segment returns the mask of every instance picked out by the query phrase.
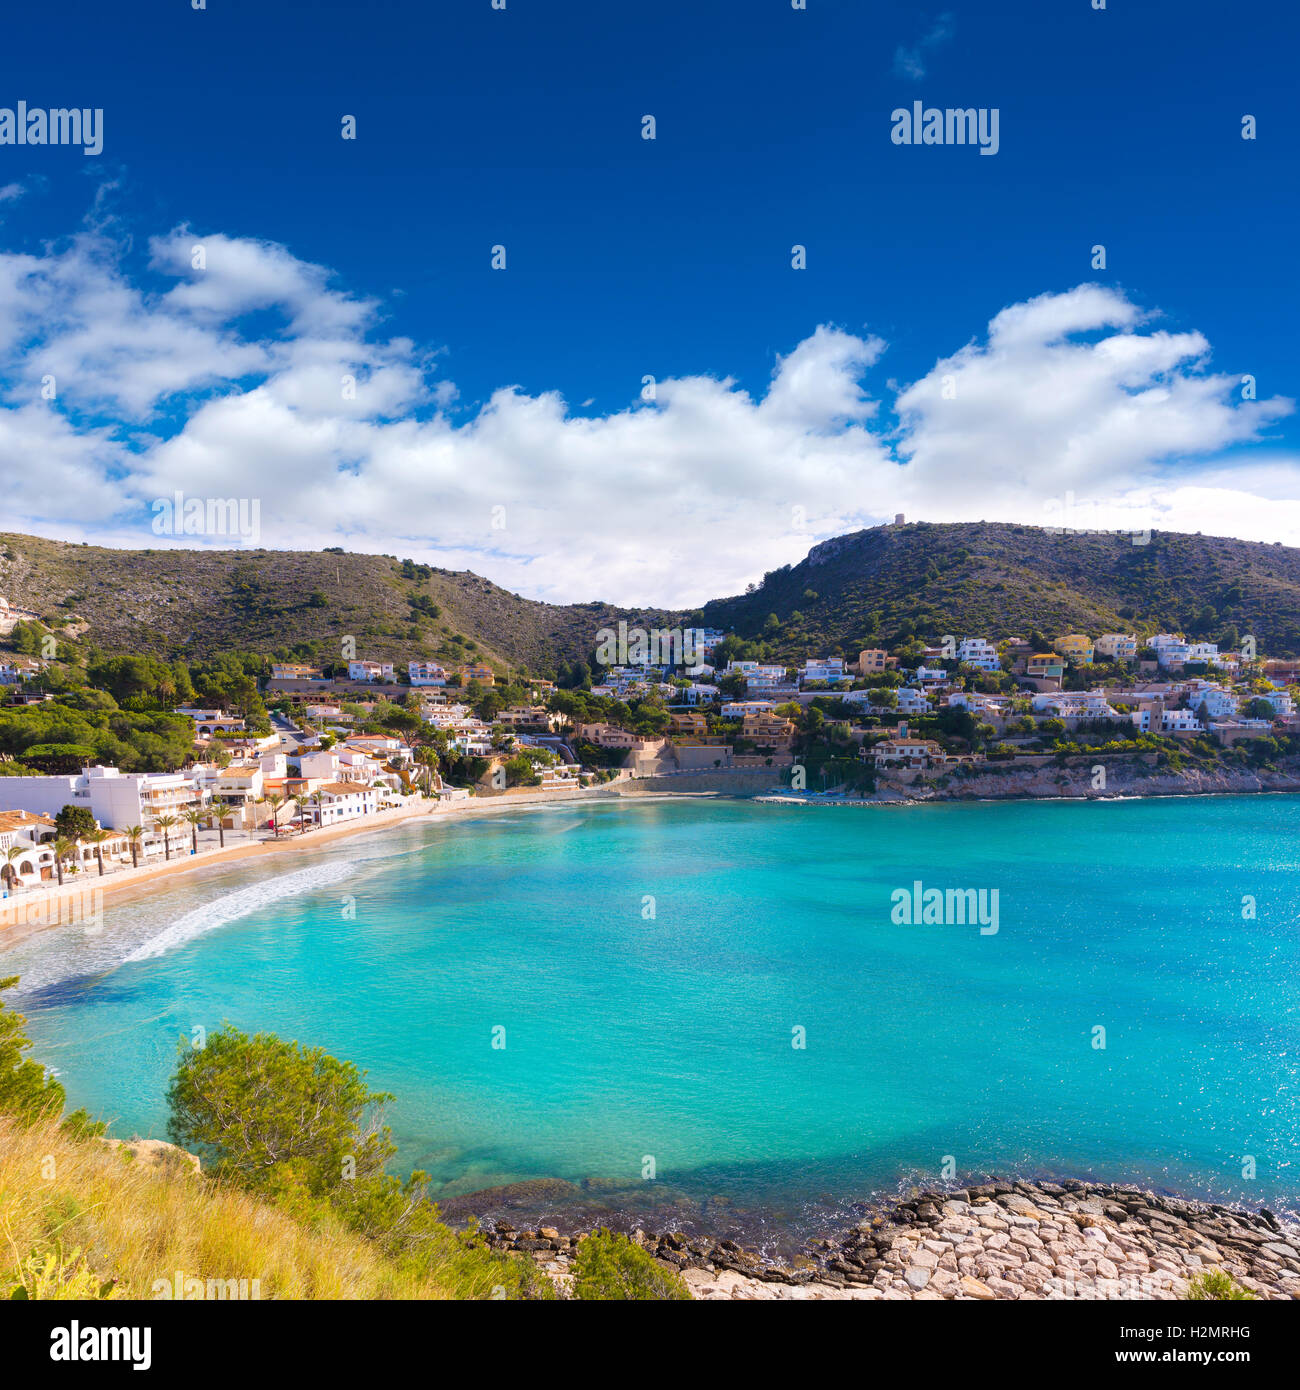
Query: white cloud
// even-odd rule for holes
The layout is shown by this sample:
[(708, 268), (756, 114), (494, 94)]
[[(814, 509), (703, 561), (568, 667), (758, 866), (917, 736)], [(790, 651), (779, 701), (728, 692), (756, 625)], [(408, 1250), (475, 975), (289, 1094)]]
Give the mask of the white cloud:
[(951, 13), (945, 12), (938, 17), (922, 37), (911, 47), (900, 45), (895, 52), (894, 63), (895, 75), (919, 81), (926, 76), (926, 51), (952, 39), (955, 29), (954, 19)]
[[(770, 382), (755, 396), (732, 379), (700, 376), (659, 381), (655, 399), (598, 416), (572, 415), (562, 396), (502, 386), (473, 414), (452, 416), (456, 386), (433, 373), (434, 354), (403, 338), (380, 339), (378, 305), (338, 288), (329, 272), (269, 243), (181, 229), (151, 241), (149, 275), (128, 278), (113, 243), (92, 229), (40, 256), (0, 255), (0, 481), (6, 492), (6, 529), (155, 546), (149, 501), (172, 494), (259, 498), (263, 545), (315, 547), (337, 543), (480, 571), (505, 585), (549, 600), (687, 604), (739, 589), (770, 567), (799, 559), (815, 541), (904, 512), (929, 519), (1005, 519), (1057, 525), (1067, 492), (1076, 511), (1134, 524), (1300, 542), (1298, 463), (1256, 444), (1292, 402), (1241, 400), (1238, 377), (1209, 370), (1210, 345), (1198, 332), (1169, 333), (1118, 291), (1091, 284), (1001, 309), (979, 339), (940, 359), (921, 379), (883, 396), (865, 384), (887, 350), (880, 338), (824, 324), (775, 360)], [(44, 376), (56, 378), (56, 400), (41, 398)], [(202, 246), (207, 269), (193, 268), (195, 246)]]

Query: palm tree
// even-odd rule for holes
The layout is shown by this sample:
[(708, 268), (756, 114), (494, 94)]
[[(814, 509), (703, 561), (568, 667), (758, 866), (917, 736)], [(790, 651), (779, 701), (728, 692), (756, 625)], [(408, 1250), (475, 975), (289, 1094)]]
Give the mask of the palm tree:
[(126, 828), (124, 833), (129, 842), (132, 854), (133, 868), (138, 867), (138, 854), (143, 842), (144, 832), (143, 828), (137, 824)]
[(165, 854), (165, 860), (170, 861), (170, 851), (169, 832), (178, 825), (177, 817), (170, 815), (155, 816), (154, 823), (155, 829), (160, 831), (164, 834)]
[(191, 827), (192, 837), (192, 852), (196, 854), (198, 849), (197, 836), (198, 827), (206, 818), (205, 813), (198, 808), (192, 807), (185, 810), (180, 818)]
[(76, 850), (76, 840), (60, 834), (54, 841), (53, 847), (55, 856), (57, 874), (60, 887), (64, 884), (64, 863)]
[(218, 831), (220, 839), (220, 847), (224, 849), (224, 818), (233, 808), (232, 803), (220, 798), (214, 798), (210, 804), (209, 811)]
[(268, 793), (266, 799), (271, 807), (271, 822), (275, 837), (278, 838), (278, 809), (284, 799), (279, 793)]
[(94, 846), (98, 868), (99, 876), (104, 876), (103, 852), (102, 847), (106, 841), (113, 837), (109, 831), (97, 827), (93, 832), (89, 832), (85, 837), (86, 841)]
[(434, 774), (439, 765), (439, 756), (437, 750), (430, 746), (422, 746), (416, 751), (415, 756), (416, 763), (423, 769), (423, 777), (426, 793), (431, 795), (434, 789)]
[(0, 869), (0, 875), (12, 891), (18, 879), (18, 872), (14, 865), (17, 860), (27, 851), (25, 846), (15, 844), (6, 851), (5, 857), (6, 861)]
[(298, 813), (300, 825), (300, 834), (305, 833), (305, 810), (309, 798), (305, 795), (299, 795), (292, 798), (298, 809)]
[(323, 828), (323, 793), (319, 790), (312, 795), (311, 799), (315, 804), (317, 812), (316, 822), (319, 828)]

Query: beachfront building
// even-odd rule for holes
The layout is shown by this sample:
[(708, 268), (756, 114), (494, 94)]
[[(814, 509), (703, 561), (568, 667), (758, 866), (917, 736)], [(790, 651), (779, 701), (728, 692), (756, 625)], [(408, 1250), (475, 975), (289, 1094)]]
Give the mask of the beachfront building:
[(391, 682), (395, 680), (393, 663), (362, 660), (355, 660), (348, 663), (348, 678), (353, 681), (370, 683), (381, 682)]
[(375, 788), (348, 782), (326, 782), (312, 792), (303, 808), (303, 814), (307, 822), (323, 827), (374, 814), (378, 808), (378, 793)]
[(66, 804), (86, 807), (100, 826), (107, 829), (123, 829), (132, 825), (150, 827), (159, 815), (180, 815), (190, 807), (202, 808), (208, 799), (206, 791), (187, 773), (124, 773), (114, 766), (85, 767), (79, 774), (0, 777), (0, 810), (24, 810), (39, 815), (56, 816)]
[[(8, 865), (10, 869), (8, 880), (0, 889), (0, 893), (7, 893), (14, 881), (24, 886), (50, 879), (56, 875), (52, 842), (58, 834), (53, 819), (20, 810), (0, 812), (0, 866)], [(10, 860), (9, 853), (16, 848), (19, 852), (16, 858)]]
[(1094, 644), (1089, 636), (1082, 634), (1071, 634), (1059, 638), (1055, 644), (1055, 650), (1067, 660), (1081, 665), (1092, 664), (1094, 656)]
[(755, 712), (745, 716), (742, 722), (742, 737), (762, 745), (786, 749), (790, 747), (793, 738), (795, 727), (792, 722), (770, 712)]
[(946, 755), (941, 744), (934, 740), (919, 738), (908, 734), (906, 725), (901, 725), (895, 736), (877, 743), (872, 750), (876, 768), (926, 768), (936, 761), (942, 762)]
[(436, 662), (424, 661), (408, 661), (409, 684), (414, 687), (441, 687), (446, 685), (447, 674), (444, 668)]
[(1000, 660), (996, 649), (986, 638), (965, 637), (957, 644), (956, 655), (958, 662), (970, 666), (975, 669), (990, 672), (997, 672), (1000, 668)]

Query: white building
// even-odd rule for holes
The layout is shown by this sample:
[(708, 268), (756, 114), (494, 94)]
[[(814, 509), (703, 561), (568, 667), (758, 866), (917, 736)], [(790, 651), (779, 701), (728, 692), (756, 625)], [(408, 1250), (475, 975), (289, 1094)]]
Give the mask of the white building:
[(378, 802), (378, 793), (374, 788), (354, 783), (333, 782), (324, 784), (312, 793), (304, 809), (307, 820), (325, 826), (376, 813)]
[(802, 684), (813, 682), (837, 682), (847, 678), (844, 658), (809, 658), (799, 670), (799, 678)]
[(1188, 661), (1191, 649), (1190, 645), (1177, 635), (1171, 634), (1158, 634), (1150, 639), (1149, 645), (1155, 650), (1158, 663), (1161, 667), (1178, 666)]
[(1220, 718), (1236, 714), (1239, 707), (1239, 700), (1236, 694), (1214, 683), (1192, 682), (1188, 690), (1189, 707), (1199, 713), (1203, 707), (1209, 718)]
[(1270, 705), (1276, 718), (1287, 718), (1294, 714), (1295, 710), (1294, 701), (1286, 690), (1274, 690), (1252, 697), (1266, 702)]
[(1000, 669), (1000, 663), (996, 649), (986, 638), (964, 637), (958, 645), (956, 655), (958, 661), (979, 670), (994, 672)]
[(206, 804), (207, 794), (190, 776), (179, 773), (124, 773), (115, 767), (95, 766), (72, 775), (0, 777), (0, 810), (25, 810), (35, 814), (55, 817), (65, 805), (84, 806), (102, 828), (120, 830), (136, 824), (149, 829), (157, 817), (165, 815), (179, 816), (184, 810)]
[(928, 712), (930, 707), (928, 699), (922, 691), (907, 687), (897, 690), (897, 709), (900, 713), (909, 714), (922, 714)]
[(360, 682), (391, 682), (395, 679), (393, 664), (363, 660), (348, 662), (348, 678)]
[(441, 687), (446, 685), (446, 671), (435, 662), (411, 661), (407, 663), (410, 684), (414, 687), (429, 686)]

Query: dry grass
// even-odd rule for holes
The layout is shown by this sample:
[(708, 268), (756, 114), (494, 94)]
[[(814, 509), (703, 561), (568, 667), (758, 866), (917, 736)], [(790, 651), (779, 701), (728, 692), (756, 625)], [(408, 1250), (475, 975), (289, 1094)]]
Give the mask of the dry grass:
[(261, 1298), (324, 1299), (427, 1299), (489, 1296), (493, 1282), (501, 1282), (499, 1258), (482, 1251), (464, 1251), (451, 1239), (446, 1256), (430, 1274), (388, 1259), (373, 1245), (328, 1217), (310, 1224), (179, 1166), (155, 1167), (97, 1141), (73, 1142), (51, 1124), (24, 1128), (0, 1114), (0, 1274), (4, 1275), (1, 1298), (19, 1282), (16, 1272), (51, 1256), (83, 1268), (72, 1256), (78, 1249), (98, 1280), (116, 1280), (116, 1297), (153, 1298), (155, 1280), (173, 1281), (176, 1271), (204, 1280), (260, 1280)]

